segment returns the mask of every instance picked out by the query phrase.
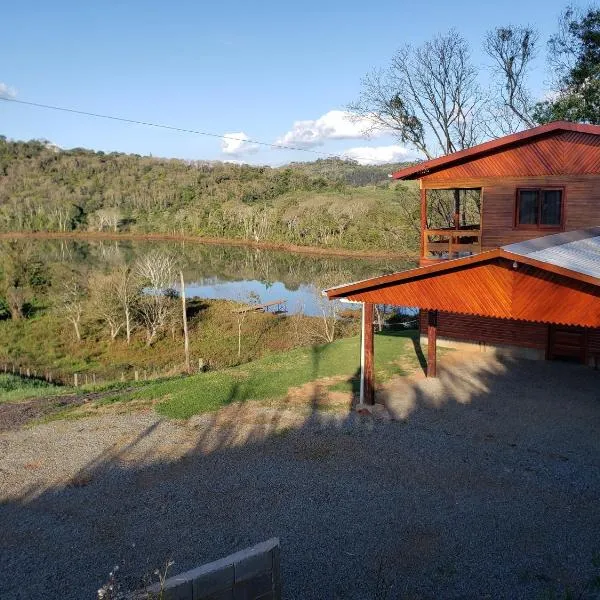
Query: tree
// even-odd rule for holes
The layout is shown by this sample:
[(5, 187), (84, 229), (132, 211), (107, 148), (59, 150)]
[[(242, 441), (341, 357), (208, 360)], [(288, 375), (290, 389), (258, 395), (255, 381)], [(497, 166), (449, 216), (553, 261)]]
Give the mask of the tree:
[(121, 213), (117, 208), (109, 207), (98, 210), (95, 214), (94, 218), (96, 225), (98, 231), (103, 231), (106, 226), (114, 232), (118, 232), (118, 226), (122, 219)]
[(36, 292), (42, 291), (48, 284), (44, 265), (34, 252), (30, 243), (16, 240), (3, 243), (0, 253), (0, 295), (4, 297), (5, 303), (13, 320), (24, 318), (27, 303), (31, 301)]
[(401, 142), (409, 144), (429, 159), (441, 154), (447, 154), (470, 147), (479, 142), (483, 132), (482, 127), (483, 98), (477, 79), (477, 72), (471, 61), (467, 42), (457, 31), (453, 30), (444, 35), (439, 35), (417, 48), (407, 45), (398, 50), (387, 70), (374, 70), (362, 79), (362, 89), (358, 100), (348, 108), (360, 118), (368, 120), (371, 124), (371, 131), (381, 130), (392, 131)]
[(241, 356), (242, 327), (248, 315), (254, 311), (253, 307), (261, 303), (259, 295), (254, 292), (249, 292), (245, 298), (239, 298), (239, 301), (244, 303), (246, 305), (233, 311), (237, 322), (238, 332), (238, 360)]
[(135, 267), (135, 271), (142, 286), (147, 288), (140, 297), (136, 307), (139, 316), (146, 330), (148, 347), (152, 344), (158, 334), (164, 327), (174, 307), (174, 291), (172, 287), (175, 280), (175, 272), (176, 260), (171, 256), (159, 250), (154, 250), (139, 259)]
[(83, 306), (85, 298), (85, 292), (81, 286), (76, 280), (63, 283), (62, 294), (61, 292), (59, 308), (65, 317), (73, 326), (77, 341), (80, 342), (82, 338), (80, 325), (84, 309)]
[(553, 97), (537, 104), (534, 111), (534, 117), (540, 124), (556, 120), (564, 120), (600, 124), (600, 9), (590, 8), (585, 12), (569, 7), (562, 14), (559, 23), (559, 31), (549, 40), (549, 63), (554, 75)]
[(90, 306), (93, 311), (106, 325), (110, 333), (111, 340), (115, 339), (124, 327), (128, 345), (130, 343), (133, 324), (133, 314), (137, 301), (141, 294), (141, 285), (127, 265), (123, 264), (112, 269), (108, 274), (94, 273), (90, 276), (88, 283)]
[(182, 269), (179, 271), (181, 291), (182, 311), (182, 318), (184, 337), (184, 346), (185, 366), (188, 373), (190, 372), (190, 364), (189, 341), (188, 329), (187, 312), (186, 304), (185, 283)]
[(132, 324), (133, 323), (132, 314), (135, 308), (137, 299), (140, 297), (140, 288), (139, 284), (131, 270), (127, 265), (123, 265), (115, 271), (115, 293), (120, 303), (125, 320), (125, 328), (127, 344), (129, 345), (131, 340)]
[(493, 73), (497, 79), (496, 92), (491, 108), (494, 124), (505, 134), (512, 133), (524, 127), (529, 128), (535, 125), (531, 113), (533, 104), (527, 85), (528, 70), (535, 56), (539, 35), (531, 26), (505, 26), (496, 28), (487, 32), (484, 42), (484, 50), (493, 62)]

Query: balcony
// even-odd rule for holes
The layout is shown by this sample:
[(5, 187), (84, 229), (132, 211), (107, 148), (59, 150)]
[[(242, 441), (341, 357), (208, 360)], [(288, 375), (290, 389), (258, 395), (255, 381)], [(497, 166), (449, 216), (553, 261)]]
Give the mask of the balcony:
[(465, 225), (457, 228), (427, 229), (423, 230), (423, 250), (421, 260), (421, 264), (426, 264), (442, 260), (467, 256), (481, 252), (481, 231), (479, 223), (474, 225)]

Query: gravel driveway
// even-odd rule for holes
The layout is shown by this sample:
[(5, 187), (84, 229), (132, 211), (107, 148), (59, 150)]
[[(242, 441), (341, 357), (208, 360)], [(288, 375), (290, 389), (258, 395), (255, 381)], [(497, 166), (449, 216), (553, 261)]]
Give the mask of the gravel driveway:
[(456, 359), (455, 353), (442, 359), (440, 380), (395, 380), (379, 395), (395, 420), (281, 407), (233, 406), (221, 413), (181, 423), (159, 420), (153, 412), (101, 416), (0, 433), (0, 599), (90, 599), (116, 563), (128, 582), (172, 557), (176, 573), (274, 536), (281, 537), (284, 592), (288, 599), (566, 598), (568, 589), (581, 598), (596, 597), (589, 583), (600, 571), (592, 562), (600, 552), (600, 373), (580, 366), (538, 362), (505, 363), (477, 355)]

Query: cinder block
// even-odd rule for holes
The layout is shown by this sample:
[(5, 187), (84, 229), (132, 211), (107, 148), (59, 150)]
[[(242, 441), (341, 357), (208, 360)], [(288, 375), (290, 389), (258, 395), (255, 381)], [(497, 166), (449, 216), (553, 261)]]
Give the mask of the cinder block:
[(266, 552), (250, 554), (238, 561), (234, 563), (235, 577), (236, 584), (244, 581), (257, 575), (266, 572), (271, 573), (273, 568), (273, 560), (272, 549)]
[(265, 598), (272, 597), (273, 587), (271, 572), (268, 572), (254, 575), (254, 576), (240, 583), (236, 582), (234, 589), (234, 600), (256, 600), (260, 598)]
[(234, 600), (234, 596), (233, 589), (227, 589), (229, 590), (222, 591), (202, 599), (203, 600)]
[(219, 592), (230, 590), (234, 584), (234, 564), (219, 564), (224, 561), (217, 561), (204, 567), (212, 567), (210, 570), (202, 567), (186, 574), (192, 578), (193, 582), (193, 600), (202, 600)]
[(274, 600), (281, 600), (282, 596), (282, 584), (281, 580), (280, 559), (280, 547), (278, 542), (277, 545), (273, 548), (272, 552), (273, 564), (272, 576), (273, 580), (273, 584)]
[[(193, 600), (193, 589), (192, 580), (187, 578), (185, 573), (180, 575), (172, 577), (165, 581), (162, 598), (165, 600)], [(157, 597), (160, 593), (160, 584), (154, 584), (148, 588), (148, 592), (151, 594), (150, 597)]]

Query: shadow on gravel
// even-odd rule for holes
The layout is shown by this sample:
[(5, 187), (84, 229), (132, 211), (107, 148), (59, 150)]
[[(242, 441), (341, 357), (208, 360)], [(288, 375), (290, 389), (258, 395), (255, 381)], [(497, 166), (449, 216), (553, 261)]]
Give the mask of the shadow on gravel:
[[(439, 380), (397, 380), (379, 391), (378, 401), (388, 409), (370, 417), (321, 411), (318, 389), (302, 422), (292, 421), (285, 406), (262, 411), (250, 420), (244, 404), (232, 404), (221, 414), (204, 415), (184, 424), (148, 419), (125, 437), (108, 417), (95, 420), (104, 440), (91, 460), (63, 485), (36, 484), (0, 504), (0, 594), (3, 599), (57, 597), (63, 600), (91, 598), (117, 562), (130, 585), (171, 557), (176, 561), (172, 572), (180, 572), (273, 536), (281, 537), (284, 592), (289, 599), (500, 598), (592, 597), (592, 578), (600, 573), (591, 561), (600, 549), (600, 448), (600, 373), (582, 367), (553, 363), (501, 360), (452, 354), (441, 360)], [(85, 422), (68, 424), (76, 435), (85, 435)]]

